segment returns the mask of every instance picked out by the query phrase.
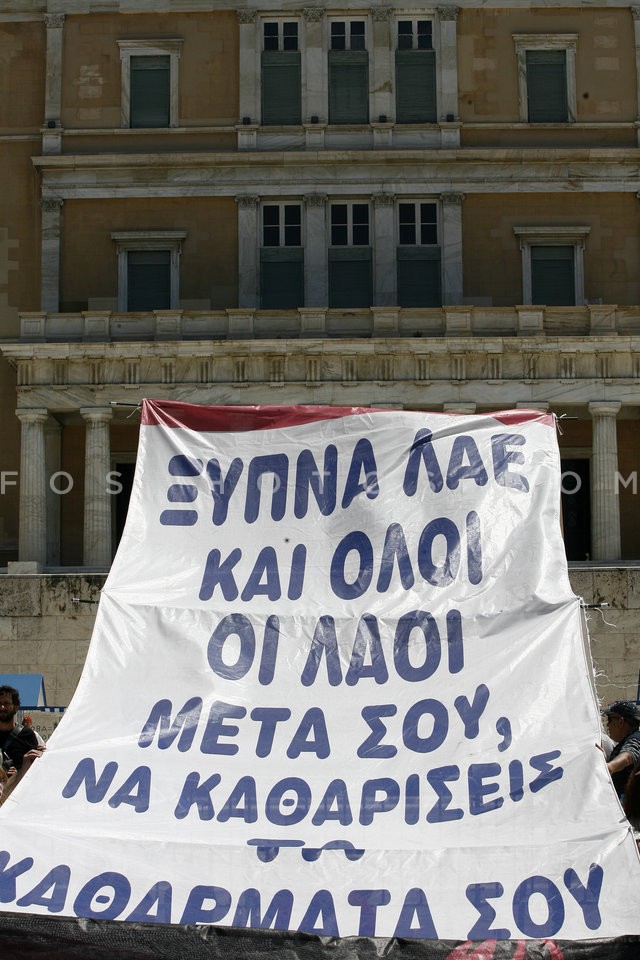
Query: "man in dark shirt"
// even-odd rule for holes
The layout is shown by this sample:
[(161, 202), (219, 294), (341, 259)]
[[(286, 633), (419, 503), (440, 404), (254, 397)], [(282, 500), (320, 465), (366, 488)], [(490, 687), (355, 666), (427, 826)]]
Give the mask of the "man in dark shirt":
[(632, 767), (640, 761), (640, 707), (632, 701), (615, 701), (603, 712), (607, 718), (609, 735), (616, 743), (609, 757), (607, 764), (614, 786), (620, 798), (623, 794), (625, 785)]
[(13, 687), (3, 684), (0, 688), (0, 749), (2, 753), (3, 765), (15, 766), (16, 770), (20, 770), (24, 755), (29, 751), (38, 747), (38, 741), (33, 731), (26, 727), (19, 727), (16, 723), (16, 715), (20, 705), (19, 692)]

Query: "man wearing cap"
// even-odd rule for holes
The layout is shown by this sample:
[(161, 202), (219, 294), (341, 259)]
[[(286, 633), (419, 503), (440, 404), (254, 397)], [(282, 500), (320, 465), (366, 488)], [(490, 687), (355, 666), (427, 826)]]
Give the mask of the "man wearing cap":
[(632, 767), (640, 761), (640, 708), (634, 701), (615, 701), (603, 712), (607, 718), (609, 734), (616, 743), (609, 757), (607, 764), (616, 791), (621, 798), (625, 784)]

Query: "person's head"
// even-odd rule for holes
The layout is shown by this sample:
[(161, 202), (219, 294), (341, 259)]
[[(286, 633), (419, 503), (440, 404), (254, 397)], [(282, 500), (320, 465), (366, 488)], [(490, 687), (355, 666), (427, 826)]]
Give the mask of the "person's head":
[(640, 707), (633, 701), (614, 701), (603, 713), (607, 718), (609, 735), (616, 741), (619, 742), (630, 733), (636, 730), (640, 727)]
[(13, 687), (3, 684), (0, 688), (0, 723), (9, 721), (14, 718), (20, 706), (20, 701), (19, 692)]
[(32, 719), (30, 715), (25, 715), (23, 718), (23, 725), (28, 726), (26, 727), (32, 728), (33, 724), (33, 723)]

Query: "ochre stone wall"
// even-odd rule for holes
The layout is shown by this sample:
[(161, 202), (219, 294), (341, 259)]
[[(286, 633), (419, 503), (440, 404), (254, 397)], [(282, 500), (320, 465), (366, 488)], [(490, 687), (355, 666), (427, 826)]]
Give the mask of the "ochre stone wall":
[[(43, 673), (48, 703), (57, 706), (68, 706), (81, 674), (97, 610), (100, 591), (106, 578), (102, 575), (65, 574), (41, 576), (0, 576), (0, 671), (10, 673)], [(592, 609), (586, 611), (599, 698), (604, 705), (618, 698), (636, 699), (640, 661), (640, 641), (638, 628), (640, 619), (640, 566), (632, 568), (593, 568), (571, 569), (570, 578), (574, 591), (587, 604), (608, 603), (601, 611)], [(585, 665), (576, 662), (576, 675)], [(74, 598), (86, 602), (74, 603)]]
[(178, 122), (180, 126), (238, 123), (238, 23), (234, 10), (215, 14), (132, 14), (126, 16), (94, 13), (90, 16), (66, 16), (64, 33), (64, 65), (62, 100), (62, 123), (65, 128), (118, 128), (121, 124), (121, 66), (118, 40), (148, 38), (173, 38), (182, 40), (179, 70), (179, 95)]
[[(517, 122), (519, 118), (517, 60), (513, 34), (578, 34), (576, 53), (576, 80), (577, 122), (634, 120), (635, 110), (635, 58), (633, 24), (629, 9), (582, 10), (577, 8), (553, 9), (541, 4), (540, 9), (464, 9), (458, 17), (458, 46), (460, 113), (463, 122)], [(569, 130), (572, 145), (576, 141)]]
[(484, 195), (469, 195), (465, 198), (463, 213), (463, 249), (474, 252), (464, 258), (464, 290), (467, 303), (488, 302), (494, 306), (506, 306), (520, 303), (522, 298), (522, 258), (519, 241), (513, 231), (514, 226), (588, 226), (591, 230), (585, 241), (584, 257), (585, 295), (588, 301), (595, 302), (599, 299), (623, 305), (640, 303), (640, 280), (636, 266), (640, 257), (640, 205), (631, 203), (624, 194), (578, 192), (572, 195), (548, 194), (500, 193), (497, 184), (494, 192)]
[(237, 261), (237, 222), (236, 205), (233, 197), (213, 198), (75, 200), (65, 202), (63, 214), (63, 236), (61, 272), (61, 291), (62, 309), (75, 312), (87, 309), (88, 298), (111, 298), (115, 301), (118, 294), (116, 245), (111, 238), (112, 231), (142, 230), (185, 230), (188, 236), (183, 240), (180, 267), (180, 300), (207, 300), (206, 309), (222, 309), (237, 305), (238, 266)]

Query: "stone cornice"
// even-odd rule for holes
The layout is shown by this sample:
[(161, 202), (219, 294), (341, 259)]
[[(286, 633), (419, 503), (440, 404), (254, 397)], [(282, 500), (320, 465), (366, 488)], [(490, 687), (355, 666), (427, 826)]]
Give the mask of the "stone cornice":
[[(92, 13), (96, 5), (89, 0), (12, 0), (0, 0), (0, 17), (12, 15), (16, 18), (33, 17), (38, 10), (41, 17), (46, 11), (50, 14), (55, 12), (79, 15)], [(211, 0), (164, 0), (163, 11), (168, 13), (211, 12)], [(514, 5), (513, 0), (456, 0), (455, 6), (461, 9), (513, 9)], [(518, 0), (518, 7), (526, 9), (545, 8), (576, 9), (576, 0), (556, 0), (552, 3), (542, 3), (538, 0)], [(628, 0), (582, 0), (579, 7), (590, 9), (629, 8)], [(131, 0), (114, 0), (109, 5), (110, 13), (122, 14), (131, 12)], [(251, 8), (261, 11), (274, 12), (273, 0), (252, 0)], [(216, 4), (216, 10), (233, 11), (246, 8), (230, 0)], [(351, 0), (350, 10), (367, 10), (371, 8), (371, 0)], [(157, 8), (155, 4), (140, 2), (140, 13), (155, 13)], [(406, 0), (387, 0), (386, 4), (395, 9), (406, 9)]]
[(548, 148), (484, 148), (468, 147), (456, 149), (351, 150), (297, 151), (244, 151), (148, 153), (112, 153), (49, 155), (35, 156), (31, 158), (35, 167), (44, 171), (57, 169), (90, 170), (101, 167), (132, 167), (174, 168), (248, 165), (254, 168), (279, 162), (284, 165), (299, 165), (344, 162), (345, 153), (351, 163), (407, 161), (416, 163), (486, 161), (499, 165), (504, 162), (557, 164), (562, 163), (639, 163), (640, 149), (632, 147), (580, 147), (575, 148), (566, 147)]
[(492, 193), (533, 192), (562, 193), (591, 192), (638, 193), (638, 150), (486, 150), (468, 149), (462, 150), (414, 150), (324, 151), (179, 154), (93, 155), (48, 155), (33, 158), (34, 165), (42, 174), (43, 198), (78, 199), (143, 197), (235, 197), (240, 195), (285, 196), (308, 192), (308, 184), (313, 182), (316, 193), (370, 195), (372, 182), (388, 182), (397, 196), (408, 195), (428, 183), (430, 193)]
[[(27, 414), (48, 412), (80, 415), (87, 408), (106, 408), (113, 402), (137, 403), (152, 391), (155, 398), (204, 403), (270, 403), (274, 386), (284, 392), (285, 402), (378, 405), (436, 409), (445, 405), (472, 403), (494, 410), (551, 403), (554, 410), (578, 406), (602, 413), (621, 405), (620, 416), (635, 412), (640, 374), (640, 336), (482, 337), (475, 336), (429, 337), (376, 337), (362, 338), (146, 342), (2, 344), (5, 359), (18, 369), (17, 406)], [(602, 356), (607, 356), (606, 379), (602, 373)], [(51, 383), (51, 367), (55, 368), (58, 379)]]
[[(121, 349), (119, 344), (131, 344), (137, 335), (142, 349), (153, 352), (160, 343), (170, 344), (171, 354), (201, 350), (204, 342), (215, 352), (223, 351), (240, 336), (247, 341), (246, 350), (263, 350), (267, 344), (299, 337), (302, 342), (318, 335), (330, 350), (333, 340), (326, 331), (339, 328), (346, 338), (349, 334), (349, 323), (355, 323), (363, 350), (371, 338), (409, 344), (420, 349), (447, 349), (474, 329), (473, 344), (480, 345), (489, 341), (508, 351), (518, 337), (519, 349), (572, 349), (591, 353), (594, 349), (617, 352), (635, 350), (640, 346), (640, 306), (619, 306), (611, 304), (591, 304), (583, 307), (559, 308), (530, 305), (506, 307), (447, 306), (427, 309), (390, 307), (377, 307), (347, 312), (322, 307), (278, 312), (277, 316), (248, 308), (208, 311), (163, 310), (131, 316), (132, 332), (126, 331), (129, 315), (111, 311), (88, 311), (72, 314), (33, 312), (20, 314), (21, 340), (0, 342), (0, 350), (6, 357), (37, 356), (39, 351), (66, 357)], [(262, 330), (262, 339), (254, 339), (254, 329)]]

